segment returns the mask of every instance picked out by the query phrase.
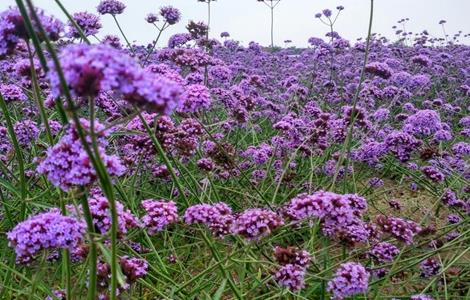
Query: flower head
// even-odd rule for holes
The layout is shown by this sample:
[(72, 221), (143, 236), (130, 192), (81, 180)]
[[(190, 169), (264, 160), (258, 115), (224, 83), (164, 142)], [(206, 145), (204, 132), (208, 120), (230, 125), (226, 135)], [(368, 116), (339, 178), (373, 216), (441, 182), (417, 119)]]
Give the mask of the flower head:
[(125, 4), (119, 1), (115, 0), (102, 0), (97, 7), (97, 11), (102, 15), (108, 14), (115, 15), (122, 14), (126, 6)]
[(328, 283), (328, 290), (333, 293), (333, 299), (337, 300), (341, 300), (347, 297), (366, 292), (368, 288), (369, 273), (366, 270), (360, 263), (349, 262), (343, 264), (336, 270), (334, 278)]
[[(91, 13), (85, 12), (77, 12), (72, 15), (73, 19), (80, 28), (85, 36), (96, 35), (102, 27), (102, 25), (98, 16)], [(76, 28), (69, 20), (68, 24), (68, 31), (66, 35), (70, 38), (81, 38), (80, 32)]]
[(158, 201), (149, 199), (142, 202), (142, 206), (147, 213), (142, 217), (142, 221), (144, 225), (147, 229), (150, 235), (153, 235), (162, 230), (168, 225), (177, 221), (178, 217), (176, 203), (172, 201), (164, 201), (162, 200)]
[(26, 263), (34, 259), (39, 252), (44, 249), (66, 249), (73, 250), (84, 240), (85, 224), (71, 217), (61, 215), (59, 211), (54, 210), (49, 212), (39, 214), (31, 217), (20, 223), (12, 230), (7, 235), (10, 246), (15, 248), (18, 262)]
[(274, 278), (279, 285), (287, 288), (293, 291), (297, 291), (305, 287), (304, 279), (306, 271), (304, 267), (298, 265), (292, 264), (288, 264), (283, 266), (274, 274)]
[(167, 7), (162, 7), (160, 10), (160, 14), (168, 24), (173, 25), (179, 22), (181, 17), (181, 14), (179, 10), (178, 9), (171, 6), (165, 6)]

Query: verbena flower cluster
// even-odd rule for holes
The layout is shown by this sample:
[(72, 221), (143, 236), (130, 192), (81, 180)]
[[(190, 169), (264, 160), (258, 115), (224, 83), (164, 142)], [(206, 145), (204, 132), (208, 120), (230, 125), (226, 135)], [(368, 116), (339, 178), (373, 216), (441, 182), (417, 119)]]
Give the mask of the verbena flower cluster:
[(153, 235), (165, 229), (169, 225), (176, 222), (178, 219), (177, 208), (176, 203), (172, 201), (156, 200), (149, 199), (143, 201), (141, 205), (147, 213), (142, 218), (143, 225), (146, 227), (150, 235)]
[(297, 291), (305, 287), (305, 279), (306, 271), (310, 264), (311, 260), (311, 255), (307, 251), (303, 250), (296, 249), (295, 247), (291, 247), (283, 248), (279, 246), (274, 247), (274, 254), (276, 261), (282, 266), (275, 272), (274, 277), (276, 281), (279, 285), (287, 288), (294, 291)]
[(333, 278), (328, 284), (328, 289), (333, 293), (333, 299), (341, 300), (354, 295), (361, 294), (366, 292), (368, 288), (369, 272), (359, 263), (352, 262), (348, 262), (343, 264), (337, 269)]
[[(111, 211), (109, 201), (105, 197), (96, 195), (88, 199), (88, 203), (93, 224), (96, 232), (103, 235), (106, 235), (110, 233), (112, 221)], [(129, 210), (125, 208), (123, 204), (118, 201), (115, 202), (118, 219), (118, 237), (124, 238), (130, 229), (136, 228), (140, 226), (140, 222), (137, 217), (132, 214)], [(79, 219), (83, 218), (83, 206), (76, 207), (72, 205), (68, 205), (67, 208), (69, 214)]]
[[(197, 19), (168, 36), (167, 28), (186, 19), (176, 7), (163, 6), (142, 16), (141, 25), (156, 33), (147, 46), (135, 41), (135, 33), (120, 22), (131, 8), (131, 1), (99, 0), (94, 11), (69, 11), (71, 18), (66, 24), (38, 9), (25, 8), (31, 23), (24, 19), (20, 9), (11, 7), (0, 13), (0, 93), (5, 101), (0, 114), (0, 220), (12, 251), (2, 251), (0, 261), (13, 261), (13, 253), (23, 266), (11, 266), (1, 275), (6, 283), (2, 296), (20, 298), (32, 290), (38, 297), (83, 298), (86, 290), (91, 291), (94, 246), (97, 246), (97, 299), (110, 299), (112, 292), (124, 299), (165, 297), (184, 298), (218, 297), (233, 298), (239, 290), (244, 298), (324, 297), (338, 299), (373, 297), (377, 298), (426, 299), (454, 298), (465, 297), (468, 269), (464, 263), (470, 210), (470, 102), (469, 47), (465, 44), (470, 35), (463, 33), (445, 33), (447, 22), (439, 22), (444, 34), (426, 31), (415, 33), (407, 29), (410, 19), (404, 18), (395, 25), (395, 39), (377, 34), (351, 42), (336, 31), (336, 22), (345, 7), (324, 10), (311, 17), (325, 26), (326, 36), (311, 36), (305, 49), (293, 46), (297, 41), (285, 38), (286, 47), (269, 49), (254, 41), (246, 44), (236, 40), (237, 32), (214, 32), (214, 27)], [(33, 290), (28, 279), (31, 272), (43, 272), (44, 265), (53, 277), (32, 276)], [(111, 292), (112, 264), (117, 268), (117, 290)], [(114, 22), (114, 33), (108, 30), (104, 17)], [(206, 0), (207, 9), (225, 4)], [(113, 222), (112, 205), (116, 206), (117, 217)], [(258, 1), (276, 6), (277, 1)], [(72, 292), (66, 282), (77, 286)], [(115, 224), (118, 236), (111, 236)]]
[(14, 248), (17, 256), (17, 262), (22, 263), (30, 263), (42, 250), (53, 249), (65, 249), (74, 250), (80, 243), (84, 241), (85, 228), (85, 224), (71, 217), (61, 215), (59, 211), (53, 210), (51, 211), (35, 215), (20, 223), (7, 234), (9, 245)]
[[(46, 153), (46, 157), (40, 162), (37, 169), (38, 173), (46, 175), (48, 179), (53, 185), (61, 188), (62, 190), (67, 191), (74, 187), (81, 186), (87, 186), (93, 184), (97, 178), (96, 170), (93, 166), (90, 158), (78, 136), (76, 125), (72, 124), (67, 130), (66, 134), (59, 140), (57, 144), (49, 148)], [(117, 156), (113, 155), (106, 155), (105, 150), (108, 143), (106, 139), (110, 132), (101, 124), (95, 121), (94, 126), (94, 133), (96, 137), (99, 154), (108, 172), (112, 176), (121, 176), (126, 170)], [(90, 122), (82, 118), (80, 121), (82, 127), (87, 133), (87, 143), (90, 143), (91, 149), (91, 141)]]

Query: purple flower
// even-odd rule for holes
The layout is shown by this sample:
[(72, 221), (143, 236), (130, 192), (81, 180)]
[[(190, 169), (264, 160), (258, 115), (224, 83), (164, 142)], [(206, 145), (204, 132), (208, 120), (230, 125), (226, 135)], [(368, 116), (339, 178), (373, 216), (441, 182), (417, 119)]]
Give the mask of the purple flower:
[(176, 222), (178, 218), (177, 209), (176, 203), (172, 201), (158, 201), (149, 199), (142, 202), (142, 206), (147, 213), (142, 218), (143, 225), (148, 229), (149, 235), (153, 235), (163, 230), (168, 225)]
[(183, 218), (185, 223), (190, 225), (193, 224), (202, 224), (207, 226), (215, 236), (222, 237), (231, 233), (231, 226), (233, 222), (234, 217), (233, 217), (231, 208), (226, 204), (222, 202), (211, 205), (212, 204), (200, 204), (194, 205), (190, 207), (186, 210)]
[(458, 142), (452, 146), (452, 151), (455, 155), (462, 156), (469, 156), (470, 154), (470, 143), (464, 142)]
[(461, 222), (462, 220), (459, 215), (453, 214), (449, 214), (447, 218), (448, 222), (451, 224), (457, 224)]
[(44, 299), (47, 300), (66, 300), (66, 292), (62, 290), (52, 290), (53, 296), (48, 296)]
[[(66, 46), (61, 52), (59, 57), (64, 74), (65, 79), (73, 96), (96, 96), (99, 92), (115, 90), (114, 89), (122, 91), (123, 93), (133, 91), (134, 88), (133, 83), (139, 72), (136, 62), (118, 50), (104, 45), (88, 45), (81, 44)], [(51, 68), (49, 75), (52, 92), (55, 97), (60, 96), (61, 92), (60, 80), (52, 62), (48, 64)]]
[(439, 183), (444, 181), (445, 180), (445, 176), (440, 170), (433, 166), (425, 166), (421, 168), (421, 170), (425, 176), (429, 178), (431, 181)]
[[(104, 196), (96, 195), (88, 199), (91, 214), (96, 232), (103, 235), (108, 234), (111, 228), (112, 221), (111, 218), (111, 211), (109, 206), (109, 202)], [(139, 227), (139, 220), (127, 209), (118, 201), (116, 201), (116, 207), (118, 219), (118, 237), (123, 238), (131, 228)], [(78, 207), (78, 212), (76, 207), (68, 204), (67, 209), (69, 213), (77, 218), (83, 217), (83, 212), (81, 206)]]
[(440, 142), (444, 141), (448, 141), (452, 140), (453, 137), (451, 132), (450, 131), (441, 129), (435, 132), (433, 137), (435, 141)]
[(171, 36), (168, 41), (168, 48), (174, 48), (181, 47), (188, 42), (192, 40), (192, 38), (190, 34), (188, 33), (178, 33)]
[(99, 14), (103, 15), (108, 14), (115, 15), (122, 14), (126, 6), (125, 4), (119, 1), (115, 0), (102, 0), (97, 7), (97, 10)]
[(180, 84), (163, 76), (156, 75), (147, 73), (147, 74), (142, 73), (139, 77), (135, 79), (133, 86), (134, 90), (131, 92), (125, 94), (124, 98), (131, 103), (133, 103), (143, 107), (149, 110), (168, 115), (170, 115), (174, 109), (180, 105), (181, 97), (183, 90)]
[(385, 63), (376, 62), (372, 62), (372, 63), (367, 64), (365, 70), (366, 72), (380, 77), (386, 79), (390, 78), (392, 76), (393, 70)]
[(421, 273), (421, 277), (425, 277), (425, 278), (434, 276), (438, 274), (441, 268), (441, 265), (439, 261), (436, 257), (430, 257), (421, 262), (420, 267)]
[(347, 297), (367, 292), (368, 286), (368, 282), (370, 274), (366, 270), (360, 263), (349, 262), (341, 264), (339, 268), (336, 270), (334, 278), (328, 282), (328, 290), (333, 293), (333, 298), (336, 300), (341, 300)]
[(421, 144), (421, 142), (411, 135), (405, 132), (401, 131), (394, 131), (387, 135), (384, 142), (386, 146), (392, 154), (394, 154), (397, 159), (404, 162), (408, 161), (410, 159), (411, 155)]
[(378, 188), (384, 185), (384, 181), (382, 179), (375, 177), (374, 177), (369, 180), (369, 186), (372, 188)]
[(428, 57), (422, 54), (411, 57), (411, 60), (413, 63), (418, 64), (422, 66), (427, 67), (431, 66), (432, 62)]
[(403, 130), (408, 133), (412, 134), (416, 136), (428, 136), (442, 129), (442, 125), (441, 120), (439, 115), (436, 111), (432, 110), (420, 110), (407, 118), (404, 124)]
[(148, 262), (144, 259), (133, 257), (123, 256), (119, 258), (119, 263), (126, 280), (126, 284), (130, 284), (145, 276), (148, 271)]
[(181, 14), (179, 10), (178, 9), (171, 6), (165, 6), (167, 7), (162, 7), (160, 10), (160, 15), (164, 18), (165, 22), (171, 25), (173, 25), (179, 22), (181, 17)]
[(405, 244), (410, 245), (413, 243), (413, 239), (415, 235), (416, 235), (422, 230), (420, 226), (416, 223), (410, 220), (405, 220), (400, 218), (394, 217), (388, 217), (381, 215), (378, 216), (376, 221), (377, 223), (383, 231), (392, 235), (399, 240), (405, 242)]
[[(38, 173), (45, 174), (50, 182), (55, 186), (59, 187), (63, 190), (66, 191), (75, 186), (91, 185), (97, 178), (96, 172), (79, 138), (74, 123), (67, 130), (66, 134), (59, 140), (57, 144), (51, 147), (47, 150), (46, 157), (39, 165), (37, 169)], [(106, 137), (110, 134), (104, 130), (104, 126), (95, 121), (95, 131), (97, 135), (98, 147), (101, 157), (110, 176), (120, 176), (125, 172), (125, 168), (121, 163), (118, 157), (113, 155), (107, 155), (104, 150), (107, 145)], [(81, 124), (86, 131), (90, 129), (88, 120), (81, 119)], [(88, 142), (92, 141), (88, 135)]]
[(305, 287), (305, 268), (301, 266), (294, 264), (288, 264), (283, 266), (274, 274), (274, 278), (279, 285), (287, 288), (293, 291), (297, 291)]
[(328, 192), (319, 191), (311, 195), (304, 193), (298, 195), (292, 199), (289, 203), (286, 208), (286, 213), (291, 219), (296, 220), (301, 220), (306, 219), (312, 217), (322, 218), (326, 216), (331, 210), (332, 204), (332, 198), (337, 197), (342, 197), (339, 195), (334, 193)]
[(39, 137), (39, 130), (35, 123), (33, 121), (29, 120), (18, 121), (14, 126), (14, 129), (19, 145), (26, 147), (28, 146)]
[(146, 16), (145, 20), (149, 23), (151, 24), (154, 23), (158, 22), (158, 16), (156, 14), (150, 13)]
[(25, 101), (28, 99), (27, 98), (22, 89), (16, 85), (10, 84), (0, 84), (0, 92), (6, 102), (21, 101)]
[(207, 171), (212, 171), (216, 166), (214, 162), (214, 161), (209, 158), (203, 158), (197, 161), (197, 166), (201, 169)]
[[(0, 13), (0, 57), (13, 53), (20, 40), (29, 40), (30, 37), (25, 25), (23, 18), (18, 8), (10, 8)], [(42, 10), (36, 8), (36, 13), (45, 32), (50, 40), (57, 41), (60, 37), (63, 30), (63, 23), (54, 17), (46, 16)], [(41, 41), (44, 37), (39, 32), (39, 28), (34, 18), (31, 18), (33, 29)]]
[(284, 222), (281, 217), (274, 212), (266, 209), (253, 208), (246, 210), (240, 214), (236, 217), (233, 223), (232, 230), (233, 234), (237, 234), (242, 236), (250, 240), (258, 240), (270, 234), (271, 232), (284, 224)]
[(398, 255), (401, 251), (396, 246), (387, 242), (382, 242), (373, 246), (369, 253), (374, 257), (381, 263), (385, 263), (393, 261), (394, 257)]
[(324, 9), (322, 12), (324, 16), (328, 18), (332, 16), (332, 11), (329, 9)]
[(309, 252), (305, 250), (301, 250), (295, 247), (290, 247), (284, 248), (277, 245), (274, 249), (274, 255), (276, 260), (279, 264), (284, 265), (291, 264), (300, 266), (306, 268), (309, 266), (312, 258)]
[(411, 296), (410, 300), (433, 300), (435, 299), (430, 296), (423, 294), (418, 294), (416, 295)]
[(112, 35), (105, 35), (101, 41), (104, 44), (116, 49), (121, 49), (122, 47), (121, 41), (120, 40), (118, 36)]
[(462, 201), (458, 199), (458, 198), (454, 191), (450, 190), (452, 189), (446, 188), (448, 189), (445, 189), (442, 195), (441, 200), (444, 204), (449, 206), (453, 206), (460, 205), (458, 204)]
[[(85, 12), (77, 12), (72, 15), (72, 17), (76, 23), (80, 28), (85, 36), (96, 35), (102, 27), (99, 17), (91, 13)], [(79, 32), (71, 22), (69, 21), (67, 25), (68, 26), (67, 37), (72, 38), (82, 38)]]
[(44, 249), (67, 249), (71, 250), (75, 249), (78, 245), (84, 241), (85, 225), (74, 218), (61, 215), (57, 210), (39, 214), (31, 217), (20, 223), (13, 229), (7, 235), (10, 247), (14, 247), (17, 257), (17, 261), (21, 263), (27, 263), (34, 259), (37, 254)]
[(204, 109), (208, 109), (211, 104), (211, 97), (208, 89), (206, 86), (198, 84), (194, 84), (186, 87), (185, 92), (181, 96), (182, 101), (177, 109), (178, 112), (185, 113), (194, 113)]

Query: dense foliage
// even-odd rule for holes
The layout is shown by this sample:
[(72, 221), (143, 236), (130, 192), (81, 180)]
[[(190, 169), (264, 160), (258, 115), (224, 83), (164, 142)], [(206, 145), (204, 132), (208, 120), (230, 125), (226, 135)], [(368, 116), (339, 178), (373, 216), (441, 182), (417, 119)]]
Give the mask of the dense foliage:
[[(253, 41), (245, 48), (223, 31), (221, 41), (208, 38), (209, 27), (201, 22), (189, 22), (187, 32), (171, 36), (167, 47), (157, 48), (158, 39), (148, 46), (130, 44), (117, 18), (127, 7), (117, 0), (103, 0), (96, 9), (100, 15), (84, 11), (71, 14), (67, 24), (17, 0), (19, 6), (0, 13), (0, 283), (0, 299), (115, 299), (347, 299), (468, 299), (470, 295), (470, 184), (470, 47), (430, 36), (425, 32), (418, 34), (398, 31), (399, 41), (393, 42), (370, 32), (366, 39), (350, 42), (333, 30), (342, 6), (315, 15), (331, 29), (325, 39), (310, 37), (308, 48), (265, 48)], [(175, 7), (164, 7), (157, 13), (147, 15), (145, 25), (155, 27), (159, 36), (168, 27), (180, 21), (181, 13)], [(114, 18), (124, 42), (117, 36), (97, 37), (104, 17)]]

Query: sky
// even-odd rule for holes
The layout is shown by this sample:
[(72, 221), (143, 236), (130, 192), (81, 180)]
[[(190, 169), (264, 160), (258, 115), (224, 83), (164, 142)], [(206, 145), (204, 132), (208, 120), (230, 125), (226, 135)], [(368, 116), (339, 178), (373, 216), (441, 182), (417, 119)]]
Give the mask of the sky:
[[(339, 17), (334, 28), (343, 37), (352, 41), (367, 34), (370, 0), (282, 0), (275, 10), (274, 21), (274, 40), (276, 45), (283, 46), (283, 41), (288, 39), (293, 41), (293, 45), (303, 47), (307, 45), (308, 38), (313, 36), (322, 37), (329, 29), (313, 17), (316, 13), (326, 8), (334, 9), (339, 5), (346, 7)], [(406, 31), (420, 32), (426, 28), (432, 36), (443, 37), (442, 27), (437, 23), (443, 19), (447, 20), (445, 31), (450, 35), (462, 30), (465, 34), (470, 32), (469, 14), (470, 10), (470, 0), (375, 0), (373, 31), (394, 40), (394, 31), (391, 27), (404, 17), (410, 19), (406, 24)], [(252, 40), (264, 45), (270, 45), (270, 13), (268, 7), (255, 0), (218, 0), (211, 3), (211, 36), (216, 37), (223, 31), (229, 32), (232, 38), (246, 44)], [(165, 31), (158, 45), (163, 46), (172, 34), (185, 31), (185, 26), (189, 20), (200, 21), (207, 21), (207, 5), (196, 0), (120, 0), (127, 5), (125, 12), (117, 17), (129, 39), (141, 43), (147, 43), (156, 38), (157, 30), (143, 19), (149, 13), (157, 13), (161, 6), (171, 5), (180, 9), (182, 13), (182, 21)], [(85, 11), (94, 12), (100, 0), (61, 0), (62, 4), (71, 12)], [(53, 0), (33, 0), (35, 5), (60, 18), (66, 20), (64, 15)], [(101, 16), (103, 27), (99, 35), (112, 34), (118, 35), (118, 30), (110, 15)], [(15, 4), (15, 0), (0, 0), (0, 11)], [(460, 42), (470, 44), (468, 37)]]

